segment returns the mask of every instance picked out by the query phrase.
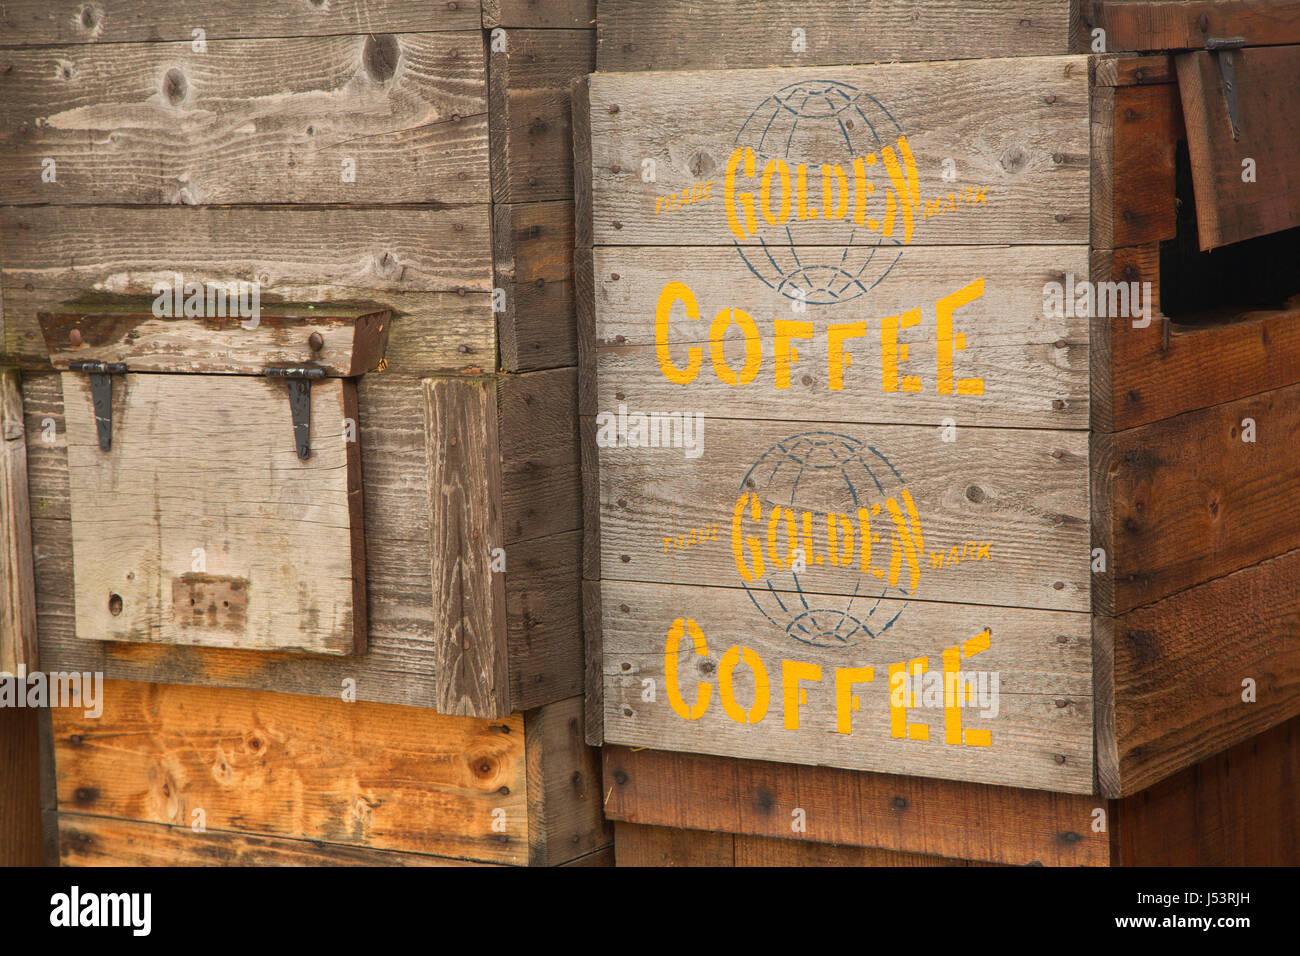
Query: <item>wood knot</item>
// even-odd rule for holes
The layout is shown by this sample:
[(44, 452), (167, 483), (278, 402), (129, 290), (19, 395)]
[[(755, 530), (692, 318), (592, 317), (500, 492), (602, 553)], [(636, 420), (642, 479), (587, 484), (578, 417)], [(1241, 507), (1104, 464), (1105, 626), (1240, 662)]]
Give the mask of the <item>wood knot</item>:
[(188, 88), (188, 82), (181, 70), (177, 68), (172, 68), (165, 74), (162, 87), (163, 95), (172, 106), (178, 106), (184, 101)]
[(400, 53), (400, 48), (396, 37), (390, 34), (368, 35), (363, 48), (363, 63), (367, 72), (376, 82), (385, 83), (395, 75)]

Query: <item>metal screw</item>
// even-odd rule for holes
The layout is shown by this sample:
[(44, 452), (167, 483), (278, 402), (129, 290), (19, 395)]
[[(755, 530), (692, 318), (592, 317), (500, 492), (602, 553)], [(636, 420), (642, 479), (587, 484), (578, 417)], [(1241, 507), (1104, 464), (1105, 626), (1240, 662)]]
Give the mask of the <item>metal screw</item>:
[(74, 328), (69, 331), (69, 340), (72, 346), (80, 346), (83, 341), (83, 337), (82, 332), (78, 329)]

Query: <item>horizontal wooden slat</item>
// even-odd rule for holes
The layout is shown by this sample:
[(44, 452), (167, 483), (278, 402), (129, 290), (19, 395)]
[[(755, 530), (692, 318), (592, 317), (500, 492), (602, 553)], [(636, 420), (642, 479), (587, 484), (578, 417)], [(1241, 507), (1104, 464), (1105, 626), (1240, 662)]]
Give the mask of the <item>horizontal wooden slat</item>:
[(192, 41), (195, 29), (203, 29), (205, 39), (318, 36), (322, 35), (476, 30), (479, 26), (479, 4), (473, 0), (460, 0), (456, 3), (410, 3), (405, 0), (368, 0), (364, 5), (284, 0), (225, 0), (217, 7), (204, 0), (185, 0), (142, 8), (132, 0), (98, 0), (94, 4), (75, 0), (13, 0), (0, 11), (0, 46), (175, 40)]
[[(887, 246), (906, 237), (908, 244), (1085, 243), (1089, 233), (1089, 88), (1087, 59), (1081, 57), (1027, 57), (1015, 59), (769, 71), (594, 75), (589, 82), (595, 243), (626, 245), (732, 245), (736, 238), (729, 224), (724, 196), (728, 161), (736, 149), (749, 145), (758, 157), (752, 174), (738, 177), (736, 191), (750, 191), (761, 208), (760, 179), (767, 159), (787, 157), (793, 182), (797, 163), (812, 164), (808, 185), (809, 220), (796, 220), (797, 203), (785, 217), (779, 216), (780, 186), (773, 186), (772, 215), (788, 229), (770, 225), (756, 212), (758, 231), (744, 240), (747, 250), (760, 254), (759, 240), (781, 244)], [(906, 136), (917, 169), (907, 183), (916, 207), (914, 235), (885, 238), (880, 231), (854, 227), (847, 217), (828, 223), (814, 214), (822, 204), (820, 164), (842, 164), (852, 187), (851, 161), (887, 147), (897, 152), (899, 135)], [(867, 169), (866, 218), (887, 221), (887, 197), (897, 194), (882, 162)], [(707, 199), (656, 214), (656, 200), (710, 181), (715, 184)], [(927, 204), (936, 209), (952, 194), (957, 200), (954, 210), (926, 217)], [(781, 104), (777, 96), (797, 96), (804, 114)], [(654, 160), (654, 181), (643, 181), (644, 160)], [(959, 202), (968, 186), (978, 201)], [(944, 180), (945, 160), (957, 179)]]
[(141, 203), (194, 205), (272, 202), (434, 202), (442, 204), (480, 202), (489, 199), (486, 68), (480, 32), (222, 41), (196, 53), (188, 42), (52, 47), (9, 52), (0, 86), (0, 200), (7, 204)]
[(316, 303), (362, 299), (379, 302), (397, 312), (386, 352), (391, 370), (411, 374), (476, 365), (490, 368), (494, 360), (494, 318), (489, 300), (492, 287), (489, 207), (485, 204), (435, 211), (415, 208), (363, 209), (277, 208), (0, 208), (0, 256), (6, 313), (6, 352), (19, 356), (25, 365), (48, 367), (48, 355), (35, 313), (91, 291), (148, 296), (156, 282), (173, 282), (176, 273), (193, 282), (259, 281), (263, 299)]
[[(1109, 865), (1109, 833), (1093, 830), (1094, 810), (1107, 808), (1107, 802), (1094, 797), (919, 778), (610, 746), (602, 750), (607, 790), (606, 815), (615, 821), (796, 839), (1000, 863), (1058, 865)], [(792, 832), (793, 810), (803, 809), (807, 829), (803, 835)]]
[[(528, 819), (523, 718), (492, 722), (439, 715), (427, 710), (273, 694), (109, 681), (104, 684), (104, 711), (99, 719), (85, 718), (74, 708), (54, 711), (54, 731), (59, 810), (190, 827), (197, 809), (211, 829), (509, 863), (526, 863)], [(493, 828), (496, 809), (504, 811), (504, 832)]]
[[(933, 424), (951, 419), (963, 425), (1084, 429), (1088, 421), (1088, 318), (1053, 316), (1044, 309), (1044, 286), (1088, 279), (1086, 246), (908, 248), (870, 293), (841, 303), (809, 306), (806, 313), (793, 312), (789, 301), (752, 276), (736, 250), (704, 247), (633, 248), (600, 246), (594, 252), (595, 337), (599, 411), (614, 412), (622, 402), (631, 412), (680, 411), (689, 406), (723, 418)], [(944, 395), (940, 381), (940, 307), (952, 313), (952, 330), (964, 338), (964, 350), (953, 353), (947, 369), (955, 379), (980, 378), (983, 394)], [(787, 385), (780, 380), (779, 323), (794, 320), (808, 324), (789, 363)], [(768, 249), (783, 261), (841, 260), (840, 249)], [(745, 337), (755, 335), (760, 364), (747, 384), (728, 382), (752, 360)], [(917, 326), (888, 335), (884, 320), (919, 309)], [(747, 334), (737, 321), (712, 319), (727, 309), (742, 310), (754, 323)], [(866, 323), (851, 336), (832, 343), (828, 328)], [(885, 366), (886, 342), (896, 341), (906, 350), (892, 366)], [(672, 311), (662, 333), (653, 318), (666, 300)], [(938, 303), (965, 290), (969, 301), (957, 308)], [(667, 288), (676, 281), (690, 289), (686, 301)], [(890, 373), (917, 379), (903, 389)], [(668, 374), (691, 379), (685, 388)], [(667, 360), (659, 353), (659, 341), (668, 345)], [(721, 335), (721, 361), (714, 342)]]
[(1106, 31), (1106, 48), (1111, 51), (1203, 49), (1208, 37), (1242, 37), (1250, 46), (1300, 42), (1300, 3), (1295, 0), (1087, 0), (1083, 11), (1088, 30), (1099, 27)]
[(483, 0), (483, 26), (490, 27), (566, 28), (587, 27), (594, 25), (596, 18), (596, 0), (508, 0)]
[[(740, 590), (623, 583), (603, 580), (604, 739), (611, 743), (864, 770), (885, 771), (1075, 793), (1093, 791), (1090, 624), (1086, 614), (918, 602), (833, 602), (814, 594), (750, 597)], [(954, 715), (940, 698), (925, 708), (919, 693), (912, 708), (894, 711), (890, 668), (924, 658), (927, 670), (939, 673), (945, 666), (944, 651), (988, 632), (989, 648), (959, 657), (963, 673), (999, 674), (997, 713), (983, 713), (973, 698), (959, 711), (957, 737), (947, 732)], [(776, 617), (779, 601), (813, 623), (803, 632), (770, 626), (753, 610), (756, 603)], [(756, 653), (735, 670), (730, 695), (720, 683), (736, 644)], [(686, 635), (674, 641), (674, 621), (684, 617), (696, 622), (706, 644), (703, 650)], [(837, 627), (837, 639), (815, 632), (814, 624), (828, 627), (845, 609), (865, 630)], [(787, 675), (789, 661), (816, 666), (803, 676), (796, 701)], [(841, 696), (841, 675), (857, 682), (848, 690), (857, 700)], [(971, 730), (989, 735), (987, 745), (974, 744)], [(907, 737), (895, 737), (902, 729), (891, 721), (905, 720)], [(871, 675), (843, 669), (871, 667)], [(647, 681), (655, 694), (647, 700)]]
[[(985, 0), (976, 6), (954, 0), (930, 0), (922, 5), (906, 0), (878, 0), (869, 6), (789, 0), (733, 0), (728, 4), (704, 5), (683, 0), (600, 0), (598, 23), (600, 38), (599, 69), (603, 71), (804, 66), (883, 61), (1062, 54), (1069, 52), (1075, 5), (1069, 0)], [(802, 30), (803, 47), (796, 46), (794, 30)]]

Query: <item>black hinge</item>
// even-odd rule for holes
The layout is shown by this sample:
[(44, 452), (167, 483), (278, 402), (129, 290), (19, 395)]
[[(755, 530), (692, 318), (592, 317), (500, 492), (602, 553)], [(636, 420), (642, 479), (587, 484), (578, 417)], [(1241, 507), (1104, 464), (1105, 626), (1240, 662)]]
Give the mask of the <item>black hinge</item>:
[(311, 381), (325, 377), (325, 371), (319, 368), (303, 367), (276, 368), (266, 368), (263, 374), (270, 377), (281, 377), (287, 379), (290, 409), (293, 427), (295, 444), (298, 458), (302, 460), (310, 459)]
[(109, 451), (111, 447), (112, 425), (112, 375), (125, 374), (127, 370), (125, 363), (105, 363), (98, 361), (76, 361), (69, 364), (70, 371), (89, 373), (99, 448), (103, 451)]
[(1217, 63), (1221, 79), (1221, 83), (1227, 106), (1234, 141), (1238, 141), (1240, 137), (1239, 115), (1233, 50), (1245, 47), (1245, 39), (1240, 36), (1230, 38), (1208, 38), (1207, 49), (1211, 51)]

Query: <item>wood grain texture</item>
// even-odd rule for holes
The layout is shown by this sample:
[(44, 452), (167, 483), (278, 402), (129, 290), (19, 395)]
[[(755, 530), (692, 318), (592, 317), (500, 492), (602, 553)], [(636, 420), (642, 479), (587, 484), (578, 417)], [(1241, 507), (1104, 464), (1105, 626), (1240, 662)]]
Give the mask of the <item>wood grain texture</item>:
[[(1134, 794), (1211, 755), (1259, 735), (1300, 713), (1300, 551), (1292, 551), (1126, 614), (1114, 621), (1114, 733), (1118, 754), (1118, 788), (1107, 795), (1116, 796)], [(1255, 684), (1254, 701), (1243, 700), (1247, 680)]]
[(178, 826), (192, 825), (193, 810), (202, 809), (208, 829), (505, 863), (526, 863), (529, 854), (524, 727), (521, 716), (493, 722), (436, 714), (427, 710), (277, 694), (107, 681), (103, 716), (98, 720), (82, 718), (79, 711), (60, 709), (53, 714), (59, 811)]
[[(62, 304), (37, 314), (54, 367), (65, 371), (72, 362), (94, 361), (125, 364), (132, 371), (261, 375), (268, 366), (311, 366), (333, 376), (358, 376), (376, 368), (384, 357), (391, 316), (386, 308), (374, 304), (353, 306), (269, 303), (253, 312), (251, 290), (245, 290), (241, 299), (234, 286), (221, 292), (235, 291), (234, 304), (213, 290), (211, 318), (185, 317), (181, 312), (186, 296), (165, 292), (161, 318), (152, 311), (156, 300), (105, 296)], [(207, 309), (207, 293), (194, 288), (191, 293)], [(317, 351), (310, 346), (311, 335), (320, 335), (323, 346)]]
[(1294, 811), (1300, 796), (1300, 722), (1293, 719), (1117, 803), (1115, 813), (1117, 862), (1123, 866), (1295, 866), (1300, 864), (1300, 825)]
[(1092, 243), (1095, 250), (1141, 245), (1174, 238), (1176, 231), (1176, 206), (1175, 159), (1177, 142), (1183, 136), (1181, 110), (1175, 83), (1153, 85), (1125, 85), (1097, 90), (1093, 105), (1093, 162)]
[(506, 641), (506, 584), (503, 569), (494, 566), (495, 552), (503, 547), (501, 505), (501, 463), (499, 452), (496, 380), (488, 379), (430, 379), (425, 382), (430, 530), (434, 600), (434, 634), (436, 643), (437, 707), (441, 713), (488, 717), (509, 715), (509, 656)]
[[(431, 202), (442, 204), (482, 202), (489, 198), (486, 66), (480, 32), (337, 36), (213, 42), (200, 54), (187, 42), (134, 43), (102, 47), (92, 44), (11, 51), (5, 59), (13, 68), (0, 76), (0, 156), (0, 198), (7, 204), (143, 203), (152, 204)], [(55, 162), (55, 181), (45, 181), (48, 160)]]
[[(1300, 546), (1300, 462), (1294, 453), (1294, 437), (1300, 430), (1300, 385), (1293, 385), (1115, 433), (1106, 452), (1094, 451), (1093, 499), (1108, 502), (1107, 514), (1097, 516), (1093, 545), (1107, 548), (1107, 572), (1110, 582), (1094, 591), (1094, 611), (1118, 615)], [(1242, 441), (1247, 418), (1255, 421), (1255, 442)]]
[[(1090, 270), (1085, 246), (920, 247), (907, 250), (868, 295), (792, 313), (790, 300), (752, 276), (735, 249), (700, 247), (598, 247), (594, 250), (595, 360), (602, 412), (616, 412), (619, 402), (640, 413), (702, 410), (721, 418), (937, 425), (949, 418), (962, 425), (1081, 429), (1088, 423), (1088, 319), (1050, 316), (1044, 306), (1044, 287), (1049, 283), (1086, 282)], [(954, 310), (953, 326), (966, 345), (950, 365), (954, 377), (981, 379), (982, 395), (941, 394), (936, 364), (943, 346), (936, 317), (936, 302), (980, 282), (980, 296)], [(677, 299), (667, 327), (667, 359), (678, 371), (699, 366), (687, 388), (666, 376), (654, 318), (663, 290), (675, 280), (688, 285), (698, 312)], [(752, 320), (761, 362), (748, 385), (729, 384), (722, 376), (745, 368), (750, 348), (737, 322), (728, 322), (719, 330), (712, 317), (726, 309), (743, 310)], [(799, 341), (784, 388), (778, 380), (779, 321), (790, 318), (810, 321), (813, 333)], [(899, 374), (917, 377), (910, 391), (887, 387), (883, 356), (896, 340), (906, 351), (895, 367)], [(917, 325), (891, 336), (885, 332), (885, 319), (919, 309)], [(832, 344), (827, 327), (866, 321), (861, 335)], [(819, 249), (770, 250), (806, 263)], [(840, 260), (839, 250), (829, 250), (831, 260)]]
[[(875, 631), (872, 639), (854, 635), (832, 647), (802, 643), (762, 620), (746, 592), (731, 589), (621, 583), (603, 580), (604, 741), (634, 746), (971, 781), (1085, 794), (1093, 790), (1093, 721), (1090, 624), (1087, 614), (888, 600), (848, 607)], [(931, 671), (943, 668), (943, 652), (987, 629), (991, 647), (962, 659), (962, 671), (999, 673), (1000, 699), (996, 714), (984, 714), (972, 699), (958, 718), (967, 735), (954, 740), (944, 732), (949, 715), (940, 706), (924, 707), (919, 694), (904, 714), (908, 736), (892, 737), (890, 666), (926, 657)], [(679, 614), (696, 621), (707, 643), (702, 651), (684, 640), (670, 676), (665, 654), (676, 642), (666, 636)], [(728, 651), (736, 643), (756, 653), (768, 686), (758, 691), (752, 659), (733, 672), (731, 698), (720, 688)], [(784, 698), (786, 659), (817, 665), (816, 676), (804, 676), (797, 705)], [(861, 701), (851, 708), (838, 702), (840, 668), (872, 667), (872, 675), (857, 674), (852, 693)], [(704, 710), (688, 721), (670, 705), (670, 677), (676, 677), (684, 706)], [(836, 611), (818, 604), (818, 595), (804, 593), (812, 618), (831, 618)], [(988, 746), (972, 745), (969, 728), (989, 733)], [(748, 723), (727, 709), (729, 699), (748, 714)], [(655, 687), (654, 700), (645, 701), (646, 680)], [(798, 596), (787, 594), (783, 603), (798, 608)], [(926, 739), (915, 738), (924, 724)]]
[(614, 821), (791, 839), (792, 810), (805, 809), (808, 841), (867, 847), (996, 863), (1108, 866), (1110, 854), (1109, 835), (1092, 831), (1093, 810), (1109, 806), (1106, 801), (1093, 797), (901, 776), (609, 746), (603, 749), (606, 816)]
[(326, 303), (376, 299), (396, 313), (386, 354), (392, 371), (413, 374), (477, 365), (490, 368), (495, 359), (494, 317), (491, 311), (492, 263), (490, 209), (485, 203), (436, 211), (414, 208), (359, 209), (289, 208), (0, 208), (0, 249), (7, 338), (4, 350), (29, 367), (50, 367), (36, 313), (93, 290), (126, 295), (150, 296), (154, 282), (173, 282), (176, 271), (194, 282), (259, 281), (263, 301)]
[(584, 643), (584, 659), (585, 741), (592, 746), (600, 746), (604, 741), (604, 666), (603, 633), (600, 600), (600, 582), (584, 580), (581, 585), (582, 591), (582, 612)]
[[(1300, 226), (1300, 166), (1295, 157), (1295, 144), (1300, 135), (1300, 87), (1295, 78), (1300, 71), (1300, 45), (1229, 51), (1219, 55), (1231, 57), (1237, 94), (1239, 139), (1234, 139), (1216, 55), (1206, 52), (1182, 54), (1176, 58), (1195, 195), (1200, 246), (1204, 250)], [(1253, 160), (1256, 178), (1244, 182), (1243, 162)], [(1296, 31), (1300, 34), (1300, 4), (1295, 4), (1293, 18)]]
[(78, 637), (84, 640), (156, 643), (346, 655), (364, 651), (366, 635), (364, 538), (351, 500), (362, 493), (358, 441), (348, 441), (346, 420), (356, 419), (353, 381), (324, 379), (311, 385), (311, 458), (298, 459), (285, 383), (264, 377), (127, 374), (113, 379), (112, 449), (101, 450), (89, 375), (63, 372)]
[(493, 201), (507, 203), (567, 200), (572, 197), (572, 131), (568, 90), (573, 79), (595, 69), (595, 32), (589, 29), (508, 29), (505, 51), (490, 51), (488, 64)]
[(507, 548), (506, 595), (506, 641), (509, 657), (510, 700), (513, 711), (522, 711), (579, 694), (583, 687), (583, 640), (581, 630), (580, 563), (581, 531), (572, 531), (510, 544)]
[(38, 667), (37, 623), (26, 439), (21, 374), (16, 368), (0, 367), (0, 599), (0, 673), (19, 674), (20, 670), (33, 671)]
[[(1068, 0), (992, 0), (976, 7), (951, 0), (932, 0), (920, 6), (907, 0), (876, 0), (869, 5), (809, 4), (794, 0), (741, 0), (723, 5), (700, 5), (681, 0), (600, 0), (598, 22), (599, 44), (598, 69), (602, 71), (813, 66), (884, 61), (946, 59), (1063, 54), (1071, 51), (1073, 4)], [(792, 30), (804, 30), (805, 49), (794, 49)]]
[(34, 708), (0, 708), (0, 800), (0, 867), (44, 866), (40, 799), (41, 765), (37, 726), (42, 712)]
[(603, 818), (599, 752), (586, 746), (583, 740), (582, 697), (574, 697), (539, 708), (524, 715), (528, 768), (527, 782), (530, 813), (530, 864), (535, 865), (561, 865), (598, 851), (612, 844), (611, 825)]
[(654, 827), (616, 821), (614, 827), (616, 866), (621, 867), (730, 867), (736, 866), (735, 837), (732, 833), (707, 832), (670, 827)]
[[(883, 509), (874, 519), (870, 568), (861, 570), (860, 547), (850, 567), (815, 558), (829, 555), (828, 512), (853, 515), (905, 487), (915, 503), (922, 538), (918, 582), (901, 571), (889, 597), (1079, 611), (1089, 609), (1087, 436), (1078, 432), (980, 428), (959, 429), (956, 442), (941, 441), (936, 428), (897, 425), (821, 427), (794, 422), (736, 422), (706, 418), (703, 458), (688, 459), (680, 448), (603, 448), (600, 463), (601, 579), (688, 584), (734, 589), (740, 602), (748, 603), (731, 540), (737, 501), (751, 490), (761, 498), (761, 516), (742, 516), (742, 534), (762, 539), (774, 506), (817, 512), (811, 551), (797, 531), (807, 568), (799, 577), (805, 593), (849, 595), (885, 584), (883, 573), (869, 586), (871, 567), (884, 572), (892, 557), (893, 524)], [(948, 560), (939, 568), (933, 560), (976, 540), (991, 543), (986, 560)], [(717, 538), (683, 549), (667, 546), (664, 540), (717, 524)], [(820, 467), (834, 461), (841, 448), (856, 449), (858, 441), (874, 452), (867, 467), (845, 450), (845, 474)], [(781, 583), (781, 568), (770, 554), (785, 558), (774, 543), (763, 548), (764, 578)], [(866, 471), (878, 468), (881, 482), (896, 479), (875, 455), (888, 459), (898, 479), (891, 492), (876, 488)], [(808, 481), (791, 486), (806, 469)], [(846, 535), (839, 540), (841, 558), (847, 545)]]
[(200, 833), (185, 824), (146, 823), (67, 812), (55, 814), (61, 866), (75, 867), (147, 867), (210, 866), (340, 867), (345, 866), (389, 867), (470, 866), (485, 865), (466, 860), (308, 840), (262, 836), (210, 829)]
[(577, 360), (573, 266), (574, 230), (574, 207), (570, 201), (524, 203), (499, 203), (493, 206), (496, 287), (505, 290), (504, 309), (496, 314), (501, 368), (514, 373), (574, 365)]
[[(735, 239), (724, 208), (725, 170), (736, 147), (750, 145), (765, 159), (783, 153), (791, 164), (847, 163), (906, 136), (916, 164), (916, 223), (911, 245), (1052, 244), (1085, 244), (1089, 230), (1089, 70), (1083, 57), (1026, 57), (1013, 59), (769, 71), (749, 70), (644, 74), (597, 73), (591, 77), (589, 106), (595, 243), (626, 245), (732, 245)], [(797, 116), (775, 127), (791, 141), (786, 149), (763, 145), (771, 131), (765, 117), (781, 108), (768, 98), (791, 84), (843, 83), (874, 98), (871, 118), (846, 105), (822, 120)], [(795, 221), (789, 214), (798, 245), (887, 245), (898, 240), (845, 222)], [(656, 198), (691, 189), (706, 180), (717, 183), (709, 198), (656, 215)], [(865, 204), (867, 218), (887, 220), (887, 198), (895, 192), (880, 166), (873, 166), (866, 181), (882, 180)], [(968, 186), (987, 190), (985, 201), (926, 218), (926, 205), (939, 203)], [(744, 241), (761, 255), (757, 242), (784, 234), (767, 225)], [(752, 178), (739, 178), (737, 188), (758, 192), (762, 161)], [(655, 181), (642, 181), (643, 159), (655, 160)], [(943, 180), (944, 159), (954, 159), (958, 181)], [(841, 129), (837, 120), (866, 123), (866, 128)], [(821, 194), (814, 181), (809, 189), (814, 207)]]
[(1122, 56), (1111, 54), (1097, 56), (1094, 61), (1094, 88), (1098, 87), (1177, 83), (1177, 77), (1173, 57), (1164, 55)]
[(502, 375), (497, 378), (497, 407), (500, 465), (502, 476), (502, 524), (505, 541), (514, 542), (581, 528), (580, 499), (581, 489), (576, 406), (577, 374), (572, 367), (515, 375)]
[(224, 0), (217, 9), (204, 0), (184, 0), (144, 11), (132, 0), (97, 0), (92, 4), (75, 0), (18, 0), (6, 3), (0, 14), (0, 46), (10, 46), (176, 40), (190, 41), (194, 29), (203, 28), (206, 39), (315, 36), (345, 34), (464, 31), (479, 29), (479, 4), (474, 2), (412, 4), (403, 0), (368, 0), (364, 3), (303, 3), (287, 0)]
[[(1242, 37), (1249, 46), (1300, 42), (1300, 3), (1295, 0), (1086, 0), (1082, 11), (1088, 28), (1100, 27), (1106, 30), (1107, 50), (1117, 51), (1202, 49), (1207, 37)], [(1206, 17), (1204, 30), (1199, 24)]]
[(483, 0), (482, 7), (483, 26), (488, 27), (569, 28), (592, 27), (596, 20), (596, 0)]

